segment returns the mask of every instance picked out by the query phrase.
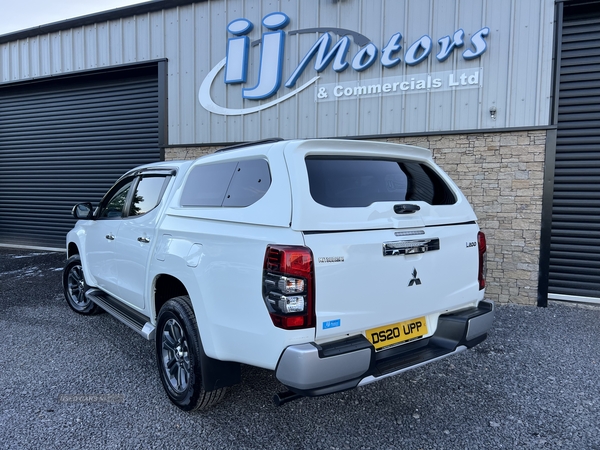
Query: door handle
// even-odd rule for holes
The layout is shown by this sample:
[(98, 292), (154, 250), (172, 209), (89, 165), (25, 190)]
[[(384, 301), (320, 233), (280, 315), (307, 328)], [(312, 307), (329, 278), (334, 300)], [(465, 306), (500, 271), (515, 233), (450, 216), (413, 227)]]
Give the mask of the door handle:
[(151, 240), (145, 237), (138, 237), (137, 240), (142, 243), (149, 243), (150, 241)]
[(394, 205), (394, 212), (397, 214), (411, 214), (416, 212), (420, 210), (420, 206), (413, 204), (396, 204), (398, 205)]
[(108, 240), (114, 240), (115, 238), (115, 236), (111, 234), (109, 234), (104, 237)]

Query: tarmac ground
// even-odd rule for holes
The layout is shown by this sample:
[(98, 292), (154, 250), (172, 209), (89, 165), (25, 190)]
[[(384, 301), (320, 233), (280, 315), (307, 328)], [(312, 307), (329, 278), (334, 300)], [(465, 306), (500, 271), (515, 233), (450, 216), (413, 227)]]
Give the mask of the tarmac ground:
[(0, 248), (0, 449), (62, 449), (66, 448), (185, 449), (466, 449), (531, 448), (600, 449), (600, 306), (550, 302), (548, 307), (497, 305), (496, 319), (487, 340), (474, 349), (382, 381), (350, 391), (317, 398), (305, 398), (276, 408), (271, 400), (273, 394), (283, 389), (270, 371), (247, 366), (242, 367), (242, 383), (231, 388), (222, 403), (204, 412), (184, 413), (171, 404), (164, 393), (157, 372), (153, 345), (107, 314), (85, 317), (70, 311), (62, 295), (61, 271), (66, 258), (63, 253)]

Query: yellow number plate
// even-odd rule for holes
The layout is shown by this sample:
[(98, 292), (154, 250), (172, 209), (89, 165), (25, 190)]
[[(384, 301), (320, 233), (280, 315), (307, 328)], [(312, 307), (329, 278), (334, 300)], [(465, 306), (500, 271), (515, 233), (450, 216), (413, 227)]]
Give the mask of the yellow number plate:
[(375, 349), (380, 349), (392, 345), (423, 336), (428, 333), (426, 321), (426, 317), (421, 317), (407, 321), (393, 324), (377, 328), (371, 329), (366, 331), (366, 338), (374, 345)]

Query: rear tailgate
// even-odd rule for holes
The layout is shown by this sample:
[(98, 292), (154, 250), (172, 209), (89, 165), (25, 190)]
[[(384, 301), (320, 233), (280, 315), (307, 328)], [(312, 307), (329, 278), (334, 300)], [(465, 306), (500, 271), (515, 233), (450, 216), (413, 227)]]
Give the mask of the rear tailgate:
[(480, 297), (478, 281), (478, 255), (477, 242), (478, 225), (472, 224), (407, 230), (396, 235), (396, 230), (375, 230), (360, 232), (320, 233), (305, 233), (305, 243), (313, 251), (315, 263), (317, 339), (362, 333), (375, 328), (416, 319), (426, 320), (429, 333), (435, 332), (437, 315), (471, 303)]
[[(466, 199), (449, 177), (434, 163), (428, 150), (414, 147), (359, 141), (290, 141), (284, 151), (292, 188), (292, 228), (304, 233), (305, 244), (314, 252), (315, 282), (316, 339), (324, 341), (361, 333), (376, 334), (380, 331), (400, 332), (403, 326), (417, 328), (425, 335), (434, 333), (438, 314), (475, 304), (484, 297), (478, 283), (479, 268), (476, 217)], [(420, 336), (409, 333), (399, 340)], [(377, 329), (392, 324), (397, 326)]]

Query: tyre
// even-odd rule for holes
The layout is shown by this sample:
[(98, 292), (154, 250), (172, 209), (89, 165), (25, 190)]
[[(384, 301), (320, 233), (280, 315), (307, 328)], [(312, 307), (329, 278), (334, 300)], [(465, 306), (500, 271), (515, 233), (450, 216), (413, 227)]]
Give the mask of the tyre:
[(156, 334), (156, 354), (159, 373), (164, 388), (171, 402), (184, 411), (193, 411), (207, 408), (221, 401), (227, 388), (221, 388), (207, 393), (203, 388), (201, 365), (202, 349), (196, 319), (188, 296), (181, 296), (167, 301), (160, 311), (158, 316)]
[(90, 315), (100, 313), (101, 309), (84, 295), (89, 288), (85, 280), (81, 261), (79, 255), (73, 255), (67, 260), (67, 264), (63, 270), (63, 285), (65, 298), (69, 307), (79, 314)]

